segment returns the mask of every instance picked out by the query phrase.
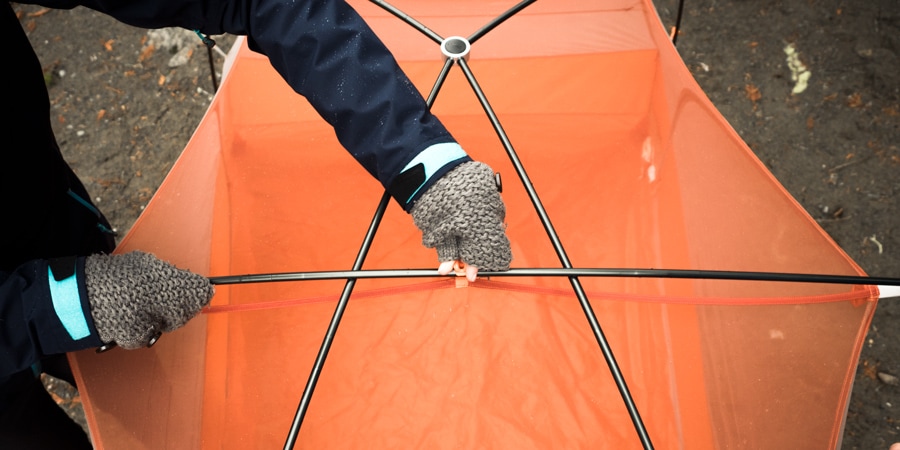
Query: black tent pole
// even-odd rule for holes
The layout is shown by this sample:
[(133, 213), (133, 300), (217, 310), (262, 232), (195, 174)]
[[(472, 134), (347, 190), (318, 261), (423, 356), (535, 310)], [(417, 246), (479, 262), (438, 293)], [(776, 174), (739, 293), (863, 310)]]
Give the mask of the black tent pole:
[[(296, 412), (287, 438), (284, 446), (285, 450), (293, 449), (299, 434), (300, 429), (328, 353), (356, 282), (356, 278), (348, 278), (326, 333)], [(366, 256), (391, 198), (389, 193), (385, 191), (380, 201), (353, 266), (352, 272), (360, 272)], [(426, 102), (429, 109), (432, 105), (449, 71), (449, 65), (445, 65), (438, 78)]]
[[(498, 135), (533, 205), (564, 268), (570, 269), (573, 267), (551, 222), (523, 166), (508, 137), (468, 65), (464, 59), (459, 59), (458, 62)], [(608, 366), (641, 442), (645, 449), (653, 449), (651, 441), (610, 346), (605, 336), (583, 288), (578, 278), (574, 276), (569, 276), (570, 283), (579, 301)]]
[(673, 29), (672, 36), (672, 42), (673, 46), (677, 46), (677, 39), (681, 24), (684, 4), (684, 0), (679, 0), (678, 8), (676, 17), (676, 21)]
[(470, 44), (475, 42), (481, 37), (493, 29), (500, 24), (537, 0), (523, 0), (506, 11), (475, 32), (466, 39), (470, 42)]
[[(481, 89), (478, 85), (464, 58), (457, 58), (458, 62), (495, 129), (534, 205), (563, 266), (569, 269), (573, 268), (570, 261), (520, 161)], [(569, 279), (589, 322), (644, 448), (649, 449), (653, 448), (648, 435), (610, 347), (602, 331), (579, 280), (571, 275)], [(304, 399), (297, 411), (285, 449), (292, 449), (308, 403), (308, 398), (314, 388), (316, 375), (321, 369), (318, 362), (324, 362), (330, 343), (329, 335), (332, 330), (330, 326), (309, 382), (304, 393)], [(427, 35), (437, 42), (443, 42), (442, 38), (426, 27), (406, 14), (380, 0), (372, 1)], [(474, 34), (472, 39), (476, 39), (508, 18), (513, 14), (531, 4), (534, 0), (524, 0)], [(339, 302), (332, 323), (335, 330), (348, 298), (355, 279), (348, 279), (347, 287)], [(427, 103), (430, 108), (453, 60), (448, 59)], [(364, 259), (365, 244), (359, 255)], [(359, 257), (357, 261), (361, 267), (362, 261)], [(371, 234), (376, 230), (370, 229)]]
[[(464, 58), (457, 59), (457, 61), (492, 124), (530, 199), (564, 268), (571, 269), (572, 265), (558, 236), (523, 166), (508, 137)], [(569, 276), (570, 283), (579, 301), (618, 389), (644, 449), (652, 449), (653, 445), (648, 434), (613, 353), (580, 282), (575, 276)], [(536, 0), (523, 0), (469, 37), (470, 44), (516, 13), (533, 3)]]
[(441, 44), (443, 40), (443, 38), (420, 22), (412, 17), (393, 6), (381, 0), (370, 0), (370, 2), (375, 4), (408, 24), (428, 37), (436, 43)]
[[(355, 284), (357, 278), (348, 278), (318, 353), (296, 412), (284, 448), (286, 450), (293, 449), (296, 440), (316, 385), (337, 330)], [(353, 266), (353, 270), (357, 272), (361, 269), (376, 232), (390, 200), (390, 196), (386, 191), (382, 197), (365, 237), (362, 245)]]
[[(435, 42), (439, 44), (443, 43), (443, 38), (420, 22), (388, 3), (382, 0), (369, 0), (373, 3), (410, 25), (424, 34)], [(523, 0), (482, 27), (466, 39), (472, 44), (485, 34), (521, 10), (538, 0)]]
[[(501, 272), (479, 271), (479, 277), (485, 278), (498, 277), (577, 277), (682, 279), (701, 280), (722, 280), (737, 281), (804, 283), (862, 285), (900, 286), (900, 278), (802, 273), (669, 269), (609, 268), (515, 268)], [(384, 269), (378, 270), (293, 272), (220, 276), (208, 278), (213, 285), (230, 285), (275, 282), (286, 282), (345, 279), (418, 278), (445, 277), (433, 269)]]
[(214, 40), (207, 35), (205, 35), (198, 30), (194, 30), (195, 33), (201, 40), (206, 47), (213, 88), (213, 93), (217, 92), (219, 85), (215, 69), (213, 50), (216, 44), (215, 40)]

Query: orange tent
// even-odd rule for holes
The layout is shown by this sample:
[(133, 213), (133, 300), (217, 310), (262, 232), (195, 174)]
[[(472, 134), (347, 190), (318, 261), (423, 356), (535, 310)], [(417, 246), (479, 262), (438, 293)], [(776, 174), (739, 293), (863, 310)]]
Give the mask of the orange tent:
[[(284, 444), (298, 410), (304, 410), (296, 448), (641, 448), (641, 427), (656, 448), (838, 448), (861, 343), (877, 303), (878, 289), (861, 285), (641, 277), (484, 276), (472, 284), (434, 275), (430, 277), (364, 277), (351, 284), (341, 279), (220, 285), (209, 310), (147, 351), (78, 352), (72, 357), (96, 448), (274, 448)], [(382, 38), (423, 93), (437, 92), (432, 108), (471, 155), (502, 173), (515, 268), (606, 267), (786, 272), (864, 275), (784, 190), (708, 101), (676, 53), (649, 0), (546, 0), (529, 5), (470, 43), (472, 51), (432, 90), (444, 62), (438, 44), (389, 12), (370, 3), (351, 2)], [(266, 59), (240, 44), (214, 102), (179, 160), (119, 250), (141, 249), (208, 276), (349, 270), (370, 242), (362, 268), (368, 271), (436, 267), (435, 253), (424, 248), (410, 218), (391, 202), (376, 227), (382, 188), (341, 148), (327, 124), (277, 76)], [(469, 36), (514, 6), (512, 1), (459, 0), (449, 1), (396, 0), (395, 6), (440, 36)], [(305, 390), (344, 292), (351, 292), (313, 391)], [(594, 313), (629, 393), (623, 396), (590, 320)], [(637, 424), (624, 399), (630, 397), (644, 427)], [(528, 176), (517, 177), (516, 157)], [(309, 391), (307, 409), (297, 407)]]

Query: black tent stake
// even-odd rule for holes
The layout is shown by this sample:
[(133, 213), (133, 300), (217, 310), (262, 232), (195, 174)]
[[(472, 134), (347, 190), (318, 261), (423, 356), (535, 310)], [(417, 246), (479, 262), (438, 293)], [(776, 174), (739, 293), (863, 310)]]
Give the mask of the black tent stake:
[(195, 34), (201, 39), (207, 50), (208, 60), (213, 88), (213, 93), (217, 92), (219, 85), (215, 69), (213, 50), (216, 44), (215, 40), (204, 34), (198, 30), (194, 30)]
[(673, 46), (677, 46), (677, 39), (681, 24), (684, 4), (684, 0), (679, 0), (678, 8), (676, 17), (676, 21), (672, 31), (672, 36), (671, 38)]

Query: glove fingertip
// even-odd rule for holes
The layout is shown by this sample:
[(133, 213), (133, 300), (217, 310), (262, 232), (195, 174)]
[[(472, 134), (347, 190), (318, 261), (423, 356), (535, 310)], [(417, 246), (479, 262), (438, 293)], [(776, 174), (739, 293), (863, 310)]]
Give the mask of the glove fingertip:
[(214, 297), (215, 293), (215, 286), (210, 283), (209, 282), (208, 286), (206, 298), (202, 305), (204, 307), (210, 304), (213, 297)]

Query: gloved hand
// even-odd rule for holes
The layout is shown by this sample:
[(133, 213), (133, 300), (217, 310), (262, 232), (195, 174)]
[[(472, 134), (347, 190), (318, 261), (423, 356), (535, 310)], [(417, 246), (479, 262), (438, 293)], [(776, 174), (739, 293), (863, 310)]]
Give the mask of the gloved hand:
[(505, 232), (505, 206), (499, 194), (492, 170), (487, 164), (472, 161), (461, 164), (444, 175), (436, 182), (416, 201), (411, 210), (411, 214), (416, 225), (423, 233), (423, 245), (430, 248), (436, 248), (440, 262), (439, 273), (446, 274), (451, 271), (456, 259), (466, 264), (466, 276), (471, 281), (475, 281), (478, 269), (493, 271), (508, 270), (511, 259), (510, 243)]
[(211, 301), (214, 290), (209, 280), (202, 276), (175, 267), (149, 254), (138, 251), (121, 255), (96, 255), (85, 258), (85, 283), (94, 323), (102, 342), (115, 344), (126, 349), (132, 349), (148, 346), (150, 340), (162, 332), (170, 332), (184, 325)]

